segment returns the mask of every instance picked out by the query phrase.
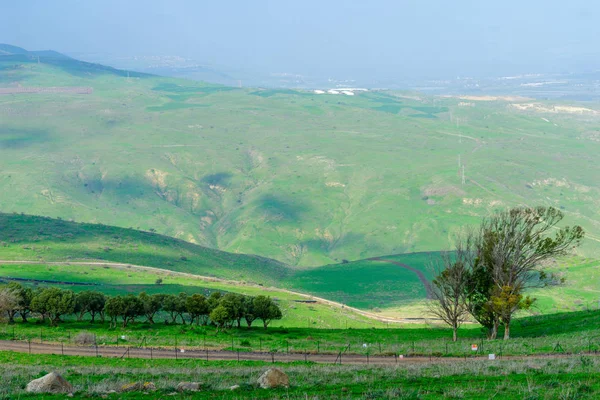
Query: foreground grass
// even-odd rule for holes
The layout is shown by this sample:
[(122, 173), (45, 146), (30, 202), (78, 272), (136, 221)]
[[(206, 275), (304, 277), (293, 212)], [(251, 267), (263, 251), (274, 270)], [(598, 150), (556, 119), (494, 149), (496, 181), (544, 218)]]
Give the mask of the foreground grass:
[[(75, 386), (77, 397), (148, 398), (148, 394), (134, 393), (104, 394), (112, 390), (118, 390), (124, 384), (136, 381), (153, 381), (159, 390), (152, 397), (162, 397), (173, 393), (178, 382), (195, 381), (204, 383), (207, 389), (193, 395), (177, 395), (177, 398), (215, 398), (226, 399), (249, 398), (272, 398), (353, 399), (472, 399), (491, 398), (514, 399), (591, 399), (600, 396), (600, 361), (595, 357), (578, 356), (560, 359), (536, 359), (512, 361), (475, 361), (448, 363), (401, 364), (393, 367), (330, 365), (319, 365), (302, 363), (274, 365), (289, 374), (291, 387), (287, 389), (264, 390), (257, 387), (256, 380), (265, 370), (273, 365), (259, 362), (208, 362), (197, 360), (171, 360), (111, 359), (42, 355), (31, 356), (8, 352), (0, 352), (0, 374), (4, 383), (0, 388), (0, 395), (5, 399), (38, 397), (24, 393), (26, 383), (51, 371), (57, 371)], [(241, 385), (238, 391), (228, 390), (231, 385)], [(46, 397), (64, 398), (64, 394)]]

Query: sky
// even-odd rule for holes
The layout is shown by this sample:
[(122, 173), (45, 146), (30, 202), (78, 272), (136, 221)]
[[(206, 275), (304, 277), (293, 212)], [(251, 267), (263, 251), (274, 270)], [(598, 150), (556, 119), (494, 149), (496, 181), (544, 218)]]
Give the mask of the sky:
[(541, 72), (588, 72), (600, 69), (600, 2), (591, 0), (361, 0), (274, 0), (142, 0), (0, 0), (0, 42), (20, 46), (30, 50), (54, 50), (66, 53), (102, 53), (117, 56), (146, 55), (174, 55), (193, 59), (205, 64), (250, 69), (265, 72), (282, 72), (342, 77), (367, 77), (380, 79), (421, 78), (434, 79), (499, 76)]

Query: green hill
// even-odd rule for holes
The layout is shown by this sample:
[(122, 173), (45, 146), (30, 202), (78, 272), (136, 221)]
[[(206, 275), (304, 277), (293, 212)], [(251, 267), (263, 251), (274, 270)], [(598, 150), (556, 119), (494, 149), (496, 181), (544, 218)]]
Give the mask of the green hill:
[[(25, 213), (154, 231), (207, 247), (235, 253), (249, 253), (277, 259), (289, 265), (314, 266), (390, 254), (430, 251), (448, 248), (455, 233), (495, 209), (518, 204), (552, 205), (564, 209), (569, 223), (581, 223), (589, 234), (581, 254), (597, 256), (600, 230), (596, 222), (600, 196), (596, 158), (600, 127), (596, 104), (570, 104), (516, 99), (487, 101), (374, 91), (348, 96), (295, 91), (234, 88), (132, 73), (68, 59), (15, 54), (0, 56), (0, 89), (59, 87), (55, 92), (0, 94), (0, 160), (0, 204), (3, 212)], [(59, 88), (90, 87), (90, 94), (75, 94)], [(465, 183), (460, 176), (465, 165)]]
[(27, 215), (0, 213), (0, 260), (21, 260), (46, 262), (65, 261), (103, 261), (147, 266), (175, 271), (242, 281), (249, 281), (272, 285), (284, 280), (289, 273), (288, 267), (277, 261), (256, 256), (228, 253), (204, 247), (180, 240), (153, 233), (96, 224), (87, 224)]

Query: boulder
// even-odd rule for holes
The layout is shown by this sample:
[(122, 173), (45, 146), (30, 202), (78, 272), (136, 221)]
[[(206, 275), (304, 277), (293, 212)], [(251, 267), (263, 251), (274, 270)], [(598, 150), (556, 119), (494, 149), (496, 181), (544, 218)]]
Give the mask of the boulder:
[(240, 389), (240, 385), (234, 385), (229, 388), (231, 391), (235, 391), (239, 389)]
[(26, 391), (32, 393), (69, 393), (73, 392), (73, 386), (60, 375), (56, 372), (52, 372), (42, 377), (34, 380), (33, 380), (27, 384)]
[(152, 382), (135, 382), (127, 384), (126, 384), (121, 387), (121, 392), (143, 391), (144, 392), (155, 391), (156, 387), (154, 383)]
[(259, 377), (258, 382), (261, 388), (289, 387), (289, 379), (287, 375), (282, 371), (276, 368), (271, 368), (266, 371)]
[(201, 384), (203, 383), (195, 382), (180, 382), (177, 386), (177, 391), (180, 392), (192, 391), (194, 392), (202, 390), (203, 385)]

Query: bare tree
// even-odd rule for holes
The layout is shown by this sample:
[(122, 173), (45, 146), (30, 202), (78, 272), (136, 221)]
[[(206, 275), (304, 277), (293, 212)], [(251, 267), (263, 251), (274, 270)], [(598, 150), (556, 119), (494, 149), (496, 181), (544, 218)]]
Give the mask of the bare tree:
[(431, 314), (439, 318), (451, 327), (453, 332), (453, 341), (457, 341), (457, 332), (459, 327), (468, 319), (469, 311), (467, 304), (467, 300), (469, 293), (470, 273), (476, 260), (473, 245), (473, 236), (470, 234), (457, 238), (456, 249), (453, 253), (447, 252), (442, 254), (440, 259), (434, 267), (437, 271), (437, 277), (433, 280), (433, 284), (431, 290), (432, 302), (429, 303), (429, 310)]

